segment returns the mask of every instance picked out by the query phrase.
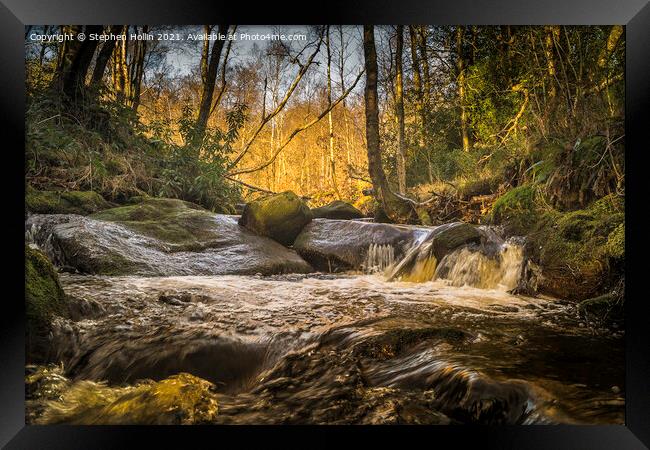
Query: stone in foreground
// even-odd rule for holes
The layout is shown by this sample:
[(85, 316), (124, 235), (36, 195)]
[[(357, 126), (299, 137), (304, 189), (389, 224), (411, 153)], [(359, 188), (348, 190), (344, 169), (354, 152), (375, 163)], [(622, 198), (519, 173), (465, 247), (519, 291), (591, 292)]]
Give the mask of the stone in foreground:
[(64, 293), (60, 285), (58, 276), (51, 263), (41, 251), (25, 246), (25, 297), (26, 319), (26, 361), (42, 361), (47, 360), (51, 350), (48, 335), (50, 331), (50, 323), (54, 315), (67, 316), (67, 307)]
[(80, 381), (73, 384), (63, 391), (57, 401), (49, 401), (45, 407), (42, 417), (37, 420), (37, 424), (57, 424), (62, 423), (76, 425), (181, 425), (204, 424), (213, 422), (217, 416), (218, 408), (215, 386), (210, 382), (186, 373), (181, 373), (157, 382), (143, 381), (133, 386), (119, 387), (109, 387), (104, 384), (90, 381)]

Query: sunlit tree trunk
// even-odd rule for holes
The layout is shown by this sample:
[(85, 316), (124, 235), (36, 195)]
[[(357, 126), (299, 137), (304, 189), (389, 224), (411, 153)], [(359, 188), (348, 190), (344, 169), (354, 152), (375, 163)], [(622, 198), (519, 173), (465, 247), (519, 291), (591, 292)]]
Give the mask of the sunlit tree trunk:
[(458, 26), (456, 30), (457, 69), (457, 76), (458, 94), (461, 112), (460, 119), (463, 150), (467, 152), (470, 150), (470, 145), (468, 127), (468, 117), (466, 104), (465, 85), (465, 58), (463, 50), (463, 41), (464, 31), (463, 26)]
[[(350, 172), (352, 164), (352, 146), (350, 134), (351, 130), (350, 129), (346, 99), (344, 99), (341, 104), (342, 106), (341, 110), (344, 123), (344, 130), (346, 151), (347, 175), (346, 179), (347, 183), (348, 194), (351, 195), (352, 183), (352, 179), (350, 176)], [(343, 25), (338, 25), (340, 52), (339, 50), (338, 68), (342, 93), (346, 91), (345, 74), (345, 62), (344, 55), (345, 43), (343, 31)]]
[(547, 62), (547, 73), (550, 83), (549, 96), (553, 98), (557, 95), (557, 83), (556, 62), (554, 46), (554, 40), (556, 35), (559, 35), (560, 30), (558, 26), (546, 26), (545, 31), (544, 50)]
[(424, 152), (427, 163), (427, 170), (429, 182), (433, 183), (433, 175), (429, 143), (430, 143), (427, 116), (427, 111), (425, 107), (425, 100), (422, 83), (422, 70), (420, 66), (420, 57), (418, 54), (419, 43), (420, 39), (417, 27), (410, 24), (409, 28), (410, 46), (412, 63), (413, 77), (413, 82), (416, 100), (415, 107), (419, 123), (418, 141), (420, 149)]
[(117, 99), (121, 102), (125, 103), (128, 97), (127, 89), (128, 87), (128, 68), (127, 64), (128, 50), (128, 43), (126, 39), (128, 32), (128, 26), (126, 26), (122, 33), (123, 39), (118, 42), (116, 51), (114, 53), (114, 60), (115, 88)]
[(421, 69), (423, 97), (422, 114), (425, 133), (424, 137), (426, 145), (429, 149), (431, 145), (430, 114), (432, 85), (427, 47), (427, 40), (428, 32), (426, 26), (419, 26), (419, 38), (418, 42), (420, 53), (420, 60), (422, 65)]
[(395, 95), (396, 113), (398, 129), (398, 155), (397, 160), (398, 188), (400, 193), (406, 192), (406, 160), (404, 112), (403, 87), (403, 64), (402, 60), (403, 54), (403, 40), (404, 28), (401, 24), (397, 26), (395, 64), (396, 70), (395, 85)]
[(623, 26), (619, 25), (615, 25), (611, 27), (606, 43), (605, 47), (601, 50), (598, 61), (598, 66), (601, 68), (605, 68), (607, 63), (610, 56), (614, 51), (623, 33)]
[[(330, 175), (332, 186), (337, 198), (340, 200), (341, 196), (337, 183), (336, 176), (336, 166), (334, 146), (334, 133), (332, 115), (332, 109), (328, 113), (329, 148)], [(327, 67), (327, 90), (328, 104), (332, 105), (332, 87), (331, 64), (330, 28), (328, 24), (326, 32)]]

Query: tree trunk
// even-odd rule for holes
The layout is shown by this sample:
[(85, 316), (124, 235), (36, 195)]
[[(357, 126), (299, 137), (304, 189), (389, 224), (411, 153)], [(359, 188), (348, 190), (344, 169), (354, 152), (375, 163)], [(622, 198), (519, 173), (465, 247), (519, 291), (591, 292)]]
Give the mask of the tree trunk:
[[(337, 184), (336, 175), (336, 167), (334, 147), (334, 136), (332, 114), (332, 110), (328, 111), (329, 145), (330, 175), (333, 191), (334, 189), (337, 199), (341, 200), (341, 195)], [(330, 28), (328, 24), (326, 34), (327, 65), (327, 89), (328, 103), (331, 107), (332, 101), (332, 89), (331, 66), (331, 56), (330, 33)]]
[(374, 194), (380, 205), (381, 210), (377, 212), (376, 216), (381, 217), (382, 213), (390, 220), (397, 222), (408, 220), (410, 213), (409, 207), (395, 196), (390, 190), (387, 179), (382, 167), (379, 131), (379, 110), (377, 90), (377, 80), (378, 76), (377, 59), (374, 36), (374, 25), (364, 25), (364, 38), (363, 42), (366, 79), (366, 83), (364, 95), (365, 103), (366, 134), (368, 163), (368, 168), (374, 190)]
[[(412, 62), (413, 78), (413, 82), (416, 98), (416, 109), (421, 119), (423, 119), (422, 114), (423, 98), (421, 76), (420, 65), (417, 50), (417, 32), (414, 25), (409, 25), (410, 46)], [(420, 135), (420, 145), (423, 146), (424, 144), (422, 140), (422, 132)], [(421, 128), (424, 127), (424, 123), (420, 123)]]
[[(209, 60), (207, 63), (207, 70), (203, 73), (205, 77), (203, 81), (203, 86), (200, 105), (195, 127), (195, 136), (196, 142), (200, 142), (204, 137), (207, 124), (211, 109), (219, 62), (222, 50), (224, 46), (225, 40), (219, 39), (213, 45), (210, 54)], [(225, 35), (230, 25), (220, 24), (217, 32), (221, 35)]]
[(465, 93), (465, 59), (463, 51), (463, 37), (464, 33), (463, 26), (458, 26), (456, 32), (457, 60), (457, 69), (458, 73), (457, 77), (458, 93), (461, 112), (460, 118), (463, 150), (467, 152), (470, 150), (470, 146), (468, 128), (468, 122)]
[(403, 41), (404, 27), (398, 24), (397, 29), (396, 52), (395, 58), (396, 74), (395, 84), (396, 82), (395, 93), (396, 114), (398, 125), (398, 155), (397, 159), (398, 187), (400, 193), (406, 192), (406, 162), (405, 133), (404, 112), (403, 89), (403, 64), (402, 60), (403, 54)]
[(123, 39), (119, 42), (117, 50), (114, 55), (114, 60), (115, 82), (116, 80), (115, 90), (119, 101), (124, 103), (128, 97), (127, 92), (128, 82), (127, 84), (128, 76), (128, 69), (127, 64), (128, 50), (126, 37), (128, 33), (128, 25), (122, 30)]
[[(105, 42), (102, 46), (99, 52), (92, 75), (91, 82), (92, 85), (98, 86), (101, 82), (107, 66), (116, 46), (117, 41), (112, 39)], [(122, 33), (124, 26), (122, 25), (113, 25), (109, 28), (109, 32), (114, 35), (118, 35)]]
[(554, 43), (554, 34), (559, 33), (559, 27), (551, 26), (547, 26), (546, 29), (544, 47), (545, 54), (547, 61), (547, 72), (550, 83), (549, 97), (554, 98), (557, 94), (556, 64), (555, 58)]
[[(142, 83), (144, 72), (144, 65), (147, 49), (147, 40), (136, 41), (136, 53), (134, 57), (134, 71), (132, 75), (131, 104), (132, 109), (137, 112), (140, 102), (140, 96)], [(144, 25), (142, 29), (142, 33), (147, 34), (149, 29), (147, 25)]]
[(623, 26), (619, 25), (614, 25), (610, 30), (606, 43), (605, 47), (601, 51), (598, 61), (598, 66), (601, 68), (605, 68), (609, 58), (615, 49), (623, 33)]
[[(60, 77), (62, 90), (66, 97), (74, 103), (78, 103), (80, 97), (83, 93), (85, 86), (85, 81), (98, 41), (88, 39), (82, 42), (76, 39), (69, 43), (67, 52), (64, 56), (64, 60)], [(102, 26), (86, 26), (86, 34), (102, 33)], [(72, 27), (77, 35), (81, 31), (81, 27)]]

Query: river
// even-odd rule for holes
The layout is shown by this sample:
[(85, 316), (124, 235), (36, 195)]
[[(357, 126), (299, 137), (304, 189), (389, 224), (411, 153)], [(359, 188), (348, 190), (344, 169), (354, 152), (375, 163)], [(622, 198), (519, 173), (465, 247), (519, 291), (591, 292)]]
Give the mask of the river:
[[(542, 296), (534, 298), (507, 293), (516, 285), (522, 261), (521, 249), (514, 243), (500, 244), (497, 258), (463, 247), (446, 256), (440, 263), (419, 257), (427, 240), (420, 237), (400, 261), (390, 246), (369, 247), (363, 271), (274, 275), (148, 276), (105, 276), (62, 273), (59, 279), (75, 310), (72, 319), (56, 318), (51, 344), (71, 381), (104, 381), (112, 386), (130, 385), (142, 379), (160, 380), (185, 371), (215, 384), (220, 412), (211, 423), (228, 424), (556, 424), (624, 424), (624, 332), (593, 328), (582, 320), (574, 303)], [(410, 270), (401, 271), (410, 257)]]

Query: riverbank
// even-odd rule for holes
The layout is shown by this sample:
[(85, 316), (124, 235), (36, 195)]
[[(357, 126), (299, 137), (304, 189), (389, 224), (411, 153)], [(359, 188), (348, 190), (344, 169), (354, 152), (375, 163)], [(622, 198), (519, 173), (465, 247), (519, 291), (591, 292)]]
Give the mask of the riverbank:
[[(26, 222), (26, 238), (39, 258), (50, 258), (59, 270), (28, 276), (28, 286), (44, 277), (61, 288), (64, 307), (44, 313), (35, 332), (40, 351), (28, 354), (27, 381), (29, 423), (454, 423), (499, 424), (534, 423), (623, 423), (624, 401), (623, 326), (618, 318), (588, 315), (581, 303), (565, 298), (521, 294), (532, 266), (526, 251), (527, 239), (510, 237), (504, 228), (454, 223), (433, 227), (373, 223), (357, 218), (349, 220), (318, 218), (299, 200), (290, 199), (282, 209), (271, 206), (276, 216), (257, 210), (253, 224), (237, 216), (217, 215), (190, 203), (168, 199), (136, 199), (128, 205), (86, 214), (30, 214)], [(284, 246), (275, 240), (276, 224), (285, 219), (302, 223), (292, 235), (282, 234)]]

